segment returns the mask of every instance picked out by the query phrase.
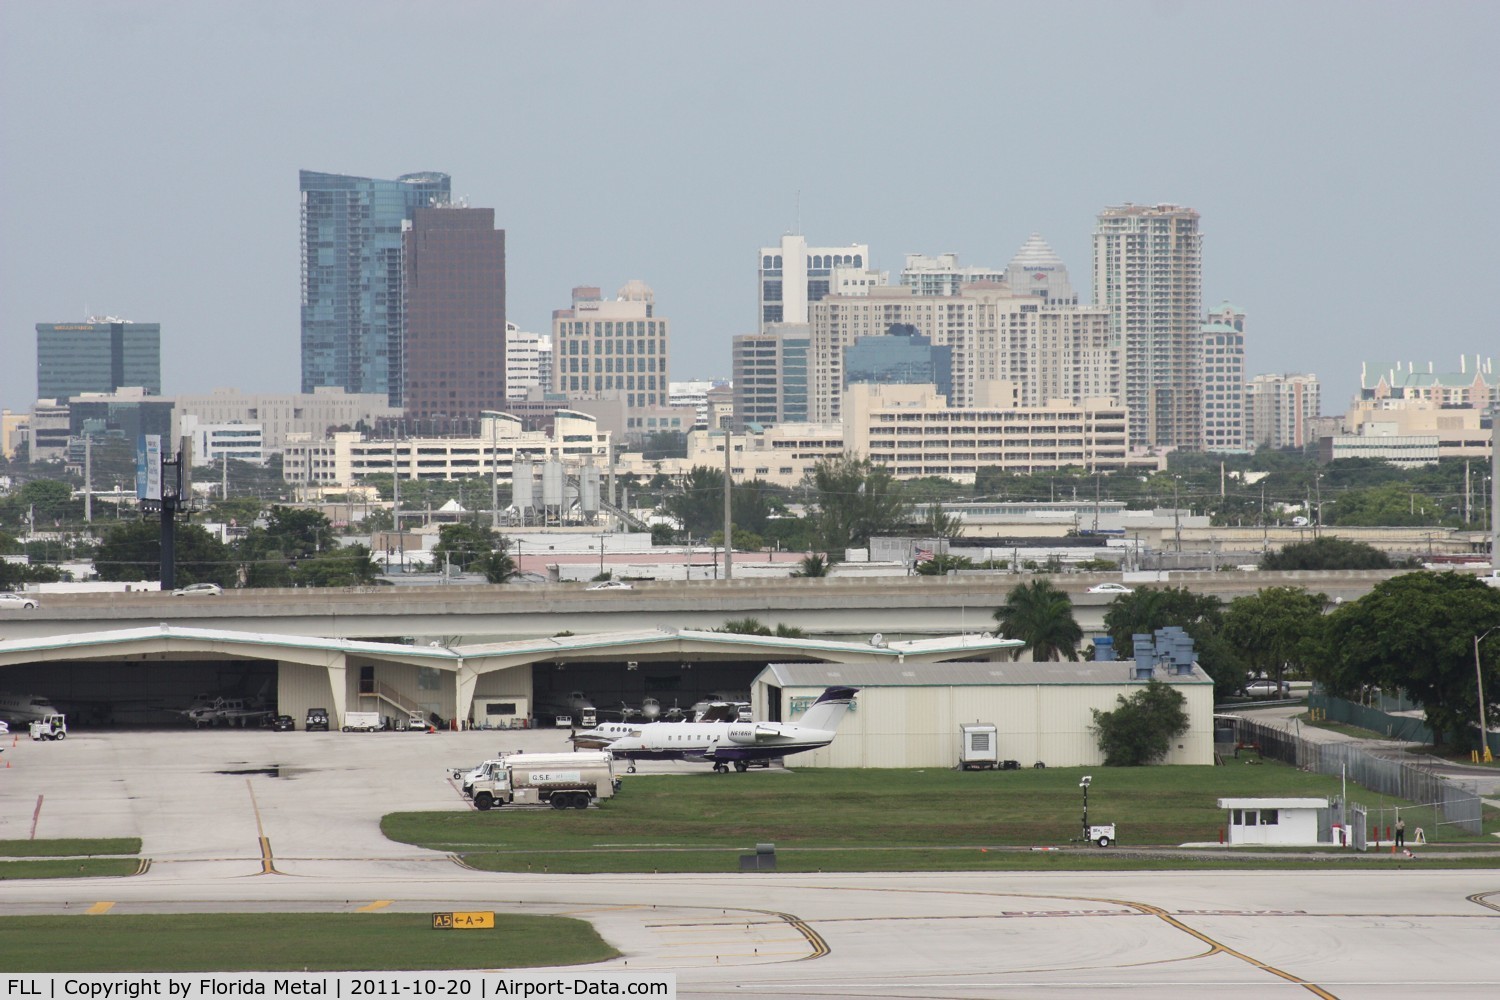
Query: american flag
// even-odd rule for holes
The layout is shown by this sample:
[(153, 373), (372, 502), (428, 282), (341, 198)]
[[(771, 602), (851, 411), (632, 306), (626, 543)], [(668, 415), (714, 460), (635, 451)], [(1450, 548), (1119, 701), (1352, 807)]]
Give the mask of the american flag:
[(917, 548), (915, 551), (915, 562), (923, 562), (932, 560), (934, 557), (934, 553), (932, 549), (924, 548)]

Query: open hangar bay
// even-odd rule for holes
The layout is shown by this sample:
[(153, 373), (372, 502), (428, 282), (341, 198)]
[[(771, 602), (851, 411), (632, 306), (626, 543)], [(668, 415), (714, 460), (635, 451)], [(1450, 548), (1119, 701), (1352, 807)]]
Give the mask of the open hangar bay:
[[(485, 874), (460, 867), (448, 855), (385, 841), (378, 818), (391, 809), (467, 809), (443, 775), (445, 766), (491, 754), (499, 737), (534, 750), (550, 745), (557, 733), (287, 734), (235, 730), (206, 740), (185, 732), (99, 732), (57, 744), (20, 744), (5, 775), (7, 799), (18, 806), (0, 812), (0, 839), (136, 835), (152, 863), (143, 875), (112, 879), (0, 882), (0, 916), (59, 915), (86, 922), (137, 913), (429, 911), (463, 909), (565, 914), (589, 920), (623, 956), (590, 969), (619, 972), (672, 971), (682, 996), (1051, 998), (1256, 996), (1393, 1000), (1415, 997), (1488, 998), (1500, 989), (1500, 969), (1490, 955), (1500, 919), (1500, 871), (1480, 870), (1307, 871), (1199, 872), (639, 875), (550, 876), (538, 873)], [(753, 771), (734, 780), (785, 781), (795, 776)], [(0, 965), (21, 970), (25, 961), (7, 954)], [(629, 781), (680, 780), (646, 774)]]

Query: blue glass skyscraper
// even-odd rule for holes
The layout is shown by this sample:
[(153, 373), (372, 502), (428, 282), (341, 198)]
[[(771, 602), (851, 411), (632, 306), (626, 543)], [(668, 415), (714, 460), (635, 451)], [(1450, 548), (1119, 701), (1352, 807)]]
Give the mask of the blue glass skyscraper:
[(416, 208), (450, 201), (450, 176), (436, 172), (413, 173), (387, 180), (305, 171), (300, 171), (301, 211), (301, 392), (311, 392), (316, 386), (339, 386), (349, 393), (385, 393), (391, 406), (402, 406), (403, 295), (402, 230)]

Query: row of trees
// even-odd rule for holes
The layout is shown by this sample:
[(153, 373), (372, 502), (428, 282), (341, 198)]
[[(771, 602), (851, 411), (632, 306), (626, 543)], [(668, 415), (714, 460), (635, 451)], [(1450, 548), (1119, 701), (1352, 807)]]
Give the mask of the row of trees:
[[(1357, 601), (1334, 607), (1325, 595), (1291, 587), (1270, 587), (1225, 604), (1219, 598), (1181, 588), (1142, 588), (1115, 598), (1105, 614), (1105, 629), (1122, 659), (1134, 656), (1133, 636), (1177, 624), (1193, 637), (1200, 666), (1215, 681), (1215, 699), (1238, 693), (1249, 676), (1311, 678), (1332, 695), (1357, 698), (1367, 689), (1402, 690), (1424, 706), (1429, 727), (1442, 738), (1453, 736), (1462, 747), (1469, 747), (1478, 710), (1479, 669), (1490, 710), (1500, 696), (1500, 591), (1467, 574), (1412, 572), (1382, 582)], [(1037, 660), (1077, 660), (1083, 636), (1068, 596), (1044, 578), (1014, 587), (994, 617), (1004, 635), (1024, 641)], [(1487, 647), (1475, 641), (1488, 631), (1494, 634)]]

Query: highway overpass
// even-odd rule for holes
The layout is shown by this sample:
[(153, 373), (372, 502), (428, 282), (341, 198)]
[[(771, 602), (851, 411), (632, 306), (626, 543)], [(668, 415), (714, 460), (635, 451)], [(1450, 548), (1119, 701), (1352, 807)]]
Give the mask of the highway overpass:
[[(221, 596), (176, 597), (157, 593), (46, 595), (40, 609), (0, 611), (0, 639), (37, 639), (94, 631), (147, 627), (161, 624), (347, 639), (459, 643), (658, 628), (714, 629), (731, 619), (756, 618), (766, 625), (798, 627), (814, 638), (866, 638), (878, 632), (893, 640), (994, 630), (993, 614), (1011, 588), (1033, 576), (998, 574), (942, 577), (839, 578), (636, 583), (633, 590), (591, 591), (578, 584), (393, 587), (227, 591)], [(1166, 584), (1217, 595), (1226, 601), (1272, 586), (1299, 586), (1348, 602), (1399, 571), (1338, 571), (1334, 572), (1163, 573)], [(1113, 595), (1087, 593), (1088, 587), (1119, 576), (1057, 575), (1049, 578), (1071, 596), (1085, 633), (1098, 631)]]

